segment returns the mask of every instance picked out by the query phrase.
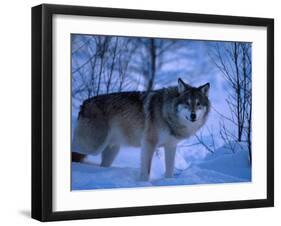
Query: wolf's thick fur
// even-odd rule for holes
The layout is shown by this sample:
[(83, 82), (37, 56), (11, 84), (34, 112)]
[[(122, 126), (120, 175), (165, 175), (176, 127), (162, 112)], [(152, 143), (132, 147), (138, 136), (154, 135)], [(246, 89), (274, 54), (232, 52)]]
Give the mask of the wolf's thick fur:
[(124, 92), (98, 96), (86, 100), (82, 105), (79, 113), (77, 126), (74, 133), (73, 146), (76, 152), (87, 155), (94, 155), (102, 153), (102, 159), (101, 166), (107, 167), (111, 165), (119, 150), (120, 146), (132, 146), (141, 147), (141, 180), (149, 180), (150, 169), (153, 153), (157, 147), (164, 147), (165, 151), (166, 177), (173, 177), (174, 162), (176, 147), (178, 142), (195, 134), (205, 123), (210, 109), (210, 103), (208, 97), (209, 83), (197, 88), (189, 86), (179, 79), (178, 86), (151, 91), (148, 95), (144, 92)]

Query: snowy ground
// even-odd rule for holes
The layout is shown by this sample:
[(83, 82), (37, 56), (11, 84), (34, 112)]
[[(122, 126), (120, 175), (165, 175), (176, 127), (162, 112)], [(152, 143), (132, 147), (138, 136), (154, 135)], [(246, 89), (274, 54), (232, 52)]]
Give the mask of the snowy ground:
[(133, 187), (155, 186), (176, 185), (206, 184), (223, 183), (246, 182), (251, 181), (251, 168), (249, 163), (247, 150), (240, 144), (235, 144), (234, 152), (230, 150), (228, 145), (219, 148), (212, 154), (210, 153), (200, 159), (189, 158), (187, 151), (177, 150), (174, 178), (168, 179), (163, 178), (164, 172), (164, 154), (162, 149), (158, 151), (154, 154), (151, 175), (151, 179), (147, 182), (139, 181), (139, 161), (140, 153), (139, 149), (126, 148), (122, 149), (111, 167), (105, 168), (99, 166), (100, 157), (88, 157), (85, 163), (72, 163), (72, 190), (84, 190), (91, 189)]

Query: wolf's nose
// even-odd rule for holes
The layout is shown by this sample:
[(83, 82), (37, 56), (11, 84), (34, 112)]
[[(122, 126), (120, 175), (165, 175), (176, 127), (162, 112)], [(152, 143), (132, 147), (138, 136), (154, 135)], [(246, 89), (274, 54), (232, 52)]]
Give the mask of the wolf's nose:
[(196, 114), (195, 113), (191, 113), (190, 117), (192, 118), (190, 119), (194, 121), (196, 118)]

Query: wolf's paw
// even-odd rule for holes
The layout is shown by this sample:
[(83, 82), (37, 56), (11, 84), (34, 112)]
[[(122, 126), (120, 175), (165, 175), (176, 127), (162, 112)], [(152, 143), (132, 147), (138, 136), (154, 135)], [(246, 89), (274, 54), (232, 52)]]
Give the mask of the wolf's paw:
[(166, 172), (165, 174), (165, 178), (173, 178), (174, 177), (173, 173), (169, 172)]
[(139, 178), (139, 180), (145, 182), (149, 180), (149, 175), (145, 174), (141, 174)]

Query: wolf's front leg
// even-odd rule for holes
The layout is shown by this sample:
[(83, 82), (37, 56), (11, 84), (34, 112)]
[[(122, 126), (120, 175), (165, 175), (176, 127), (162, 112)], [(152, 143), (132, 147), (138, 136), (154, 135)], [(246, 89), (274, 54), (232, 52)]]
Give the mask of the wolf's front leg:
[(174, 167), (175, 163), (176, 144), (168, 144), (166, 145), (165, 146), (165, 162), (166, 168), (165, 177), (168, 178), (172, 178), (173, 176)]
[(151, 168), (152, 156), (153, 158), (154, 151), (156, 147), (156, 146), (155, 142), (144, 140), (141, 149), (141, 169), (140, 180), (144, 181), (148, 181), (149, 179), (150, 172)]

